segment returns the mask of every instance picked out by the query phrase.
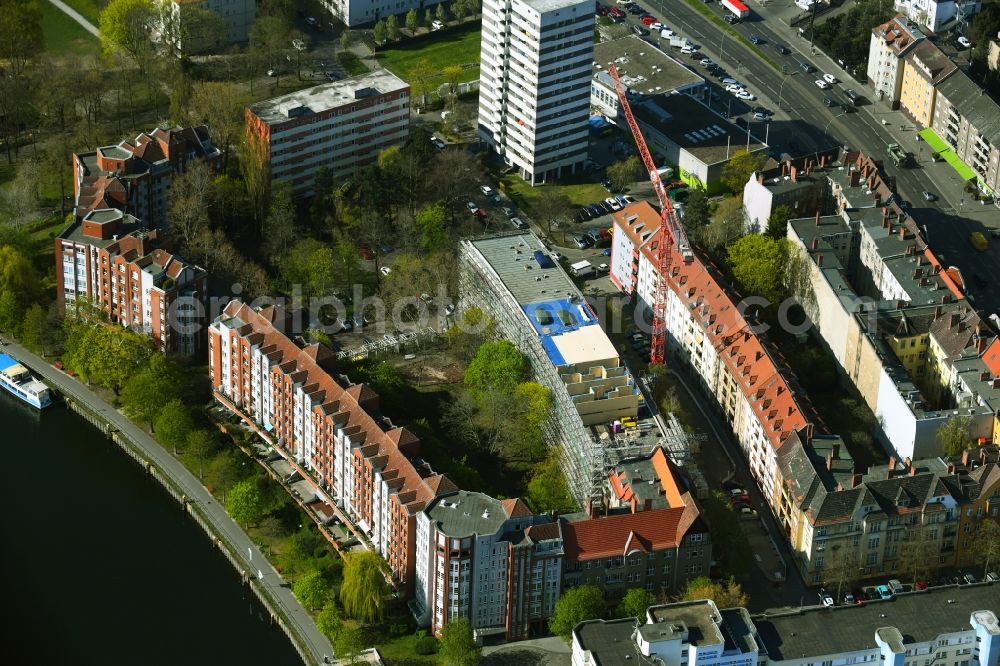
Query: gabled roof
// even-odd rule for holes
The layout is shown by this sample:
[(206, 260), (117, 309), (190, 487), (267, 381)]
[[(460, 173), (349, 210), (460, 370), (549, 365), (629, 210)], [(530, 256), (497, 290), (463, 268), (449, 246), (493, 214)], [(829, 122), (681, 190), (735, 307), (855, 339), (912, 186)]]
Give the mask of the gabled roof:
[(634, 551), (646, 552), (677, 547), (685, 534), (681, 526), (685, 508), (678, 508), (609, 515), (576, 522), (563, 522), (563, 532), (565, 555), (568, 560), (590, 560), (604, 557), (625, 556)]

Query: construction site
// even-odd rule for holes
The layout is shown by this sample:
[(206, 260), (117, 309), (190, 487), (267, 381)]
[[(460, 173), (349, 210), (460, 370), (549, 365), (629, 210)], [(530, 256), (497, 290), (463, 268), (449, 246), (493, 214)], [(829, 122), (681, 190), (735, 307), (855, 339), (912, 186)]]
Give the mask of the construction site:
[(642, 383), (633, 375), (600, 325), (596, 314), (575, 285), (538, 237), (530, 232), (514, 232), (462, 241), (460, 248), (459, 309), (479, 308), (496, 323), (496, 336), (510, 340), (528, 358), (536, 381), (551, 390), (553, 410), (544, 432), (549, 445), (561, 447), (561, 462), (570, 492), (580, 507), (602, 496), (608, 472), (623, 460), (648, 454), (658, 445), (664, 446), (670, 456), (690, 474), (696, 495), (706, 486), (690, 459), (696, 444), (672, 416), (664, 420)]

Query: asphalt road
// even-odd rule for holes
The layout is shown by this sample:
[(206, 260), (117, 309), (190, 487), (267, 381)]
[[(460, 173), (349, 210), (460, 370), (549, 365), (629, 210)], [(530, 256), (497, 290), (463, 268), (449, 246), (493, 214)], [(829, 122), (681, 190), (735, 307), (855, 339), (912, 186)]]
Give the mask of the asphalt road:
[(263, 586), (278, 605), (277, 611), (292, 625), (304, 642), (303, 648), (310, 653), (313, 663), (322, 663), (325, 656), (333, 656), (333, 650), (329, 642), (318, 630), (311, 617), (294, 596), (281, 576), (273, 569), (257, 546), (229, 516), (194, 475), (149, 435), (136, 426), (82, 383), (51, 366), (46, 361), (17, 344), (9, 343), (1, 348), (10, 353), (65, 396), (69, 396), (99, 413), (133, 441), (159, 472), (171, 478), (192, 503), (196, 504), (217, 535), (222, 537), (233, 551), (242, 555), (248, 573), (256, 578), (256, 584)]

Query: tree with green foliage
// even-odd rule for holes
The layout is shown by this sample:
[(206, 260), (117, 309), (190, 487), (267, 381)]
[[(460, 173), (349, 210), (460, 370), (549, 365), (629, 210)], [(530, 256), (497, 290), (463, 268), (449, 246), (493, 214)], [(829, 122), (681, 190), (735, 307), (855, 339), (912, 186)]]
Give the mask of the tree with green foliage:
[(558, 513), (568, 513), (576, 510), (576, 504), (569, 490), (560, 462), (560, 448), (552, 445), (549, 449), (547, 457), (532, 468), (525, 499), (536, 513), (545, 513), (551, 511)]
[(24, 311), (15, 293), (10, 291), (0, 292), (0, 331), (15, 337), (19, 336), (24, 315)]
[(450, 11), (457, 21), (462, 21), (465, 17), (467, 13), (467, 9), (465, 3), (461, 0), (454, 0), (450, 6)]
[(687, 201), (684, 207), (684, 216), (683, 221), (685, 229), (689, 235), (694, 236), (696, 231), (700, 232), (701, 228), (708, 224), (711, 219), (711, 208), (708, 196), (704, 190), (699, 188), (689, 188), (689, 193)]
[[(154, 352), (151, 340), (143, 335), (130, 331), (119, 326), (77, 320), (71, 317), (62, 361), (87, 381), (112, 390), (117, 394), (124, 385), (147, 361)], [(85, 304), (77, 304), (82, 308), (86, 308)]]
[(243, 472), (242, 466), (244, 461), (239, 460), (236, 453), (230, 450), (227, 450), (216, 456), (209, 465), (210, 476), (215, 480), (217, 486), (222, 493), (223, 504), (226, 504), (228, 491), (242, 478)]
[(556, 604), (553, 614), (549, 621), (549, 627), (552, 632), (562, 637), (567, 642), (571, 640), (573, 629), (583, 621), (601, 618), (605, 612), (605, 605), (602, 591), (595, 586), (583, 585), (566, 590)]
[(615, 162), (607, 167), (607, 177), (616, 192), (624, 192), (629, 186), (643, 177), (642, 164), (637, 156), (633, 155), (623, 160)]
[(972, 433), (974, 421), (972, 416), (956, 415), (951, 417), (937, 430), (936, 439), (948, 456), (959, 456), (966, 450), (971, 449), (974, 444)]
[(213, 142), (222, 152), (222, 161), (221, 172), (226, 174), (229, 162), (228, 158), (233, 148), (241, 137), (245, 118), (243, 112), (246, 102), (246, 95), (242, 87), (237, 83), (229, 81), (193, 81), (190, 98), (187, 107), (188, 116), (194, 124), (206, 124), (210, 127)]
[(449, 621), (442, 630), (438, 651), (438, 662), (443, 666), (476, 666), (480, 659), (480, 649), (475, 640), (471, 625), (465, 617), (459, 617)]
[(270, 149), (266, 139), (258, 132), (248, 127), (244, 141), (239, 144), (239, 165), (243, 183), (245, 187), (250, 210), (252, 218), (258, 223), (261, 233), (263, 233), (270, 195), (271, 176), (270, 159)]
[(47, 344), (50, 339), (50, 331), (45, 310), (39, 303), (33, 303), (24, 314), (21, 329), (21, 340), (25, 347), (31, 350), (44, 355)]
[(167, 402), (160, 411), (154, 422), (154, 429), (160, 442), (172, 448), (175, 455), (178, 447), (186, 443), (189, 433), (195, 428), (189, 410), (180, 399), (176, 398)]
[(717, 548), (719, 564), (725, 574), (741, 578), (745, 574), (753, 559), (753, 551), (740, 523), (739, 517), (732, 507), (731, 501), (725, 493), (714, 491), (704, 500), (702, 505), (711, 530), (713, 543)]
[(464, 384), (474, 391), (494, 390), (511, 394), (519, 383), (523, 381), (527, 375), (528, 369), (527, 359), (510, 340), (503, 340), (484, 342), (464, 373)]
[(149, 37), (149, 31), (156, 15), (155, 8), (151, 0), (111, 0), (100, 13), (99, 28), (102, 44), (106, 53), (121, 52), (131, 59), (139, 69), (141, 75), (145, 76), (148, 72), (155, 53), (153, 44)]
[(145, 423), (152, 428), (155, 420), (164, 404), (178, 397), (181, 380), (181, 373), (175, 362), (162, 354), (153, 354), (142, 370), (128, 380), (121, 391), (120, 400), (123, 411), (128, 417)]
[(766, 229), (762, 231), (769, 236), (777, 240), (785, 238), (787, 233), (787, 224), (789, 220), (794, 218), (796, 214), (794, 209), (786, 205), (778, 205), (772, 212), (768, 219)]
[(334, 648), (339, 659), (352, 666), (357, 663), (361, 654), (366, 648), (363, 631), (358, 627), (352, 627), (344, 626), (337, 635), (334, 641)]
[(443, 23), (447, 23), (447, 14), (443, 1), (436, 6), (435, 15), (437, 20)]
[(415, 32), (419, 26), (419, 16), (415, 8), (408, 11), (406, 15), (405, 24), (407, 28), (411, 33), (415, 33)]
[(430, 7), (426, 7), (424, 14), (424, 20), (423, 22), (425, 27), (429, 29), (434, 19), (433, 11)]
[(743, 148), (733, 153), (723, 168), (720, 180), (725, 187), (736, 195), (742, 195), (743, 189), (753, 173), (760, 170), (766, 161), (766, 154), (763, 152), (751, 153)]
[(420, 238), (419, 242), (422, 249), (428, 252), (438, 252), (448, 249), (450, 240), (446, 225), (446, 212), (442, 203), (437, 202), (421, 209), (417, 214), (415, 222), (420, 233)]
[(350, 49), (351, 42), (350, 37), (350, 32), (346, 29), (342, 33), (340, 39), (340, 46), (342, 51), (346, 51)]
[(342, 582), (340, 590), (340, 599), (347, 615), (365, 623), (370, 623), (380, 620), (384, 614), (385, 604), (390, 591), (386, 578), (387, 565), (378, 554), (370, 551), (351, 552), (346, 555)]
[(377, 46), (381, 46), (386, 42), (387, 32), (386, 22), (380, 18), (375, 24), (373, 30), (373, 36), (374, 42)]
[(329, 599), (325, 604), (320, 612), (316, 615), (316, 625), (318, 630), (334, 644), (336, 638), (340, 633), (343, 627), (341, 616), (333, 600)]
[[(330, 602), (332, 594), (332, 587), (320, 571), (314, 570), (299, 576), (295, 581), (292, 588), (295, 596), (310, 610), (323, 607)], [(234, 488), (230, 496), (230, 501), (235, 495), (241, 484)]]
[[(263, 516), (265, 508), (264, 498), (256, 479), (249, 478), (236, 483), (229, 491), (225, 502), (227, 511), (234, 520), (245, 527), (254, 524)], [(298, 588), (294, 592), (301, 599)]]
[(22, 252), (12, 245), (1, 245), (0, 250), (0, 294), (11, 293), (20, 305), (24, 306), (35, 300), (40, 291), (39, 278), (30, 261)]
[(749, 598), (742, 590), (741, 586), (732, 578), (725, 582), (716, 583), (707, 577), (698, 577), (688, 581), (683, 591), (678, 597), (678, 601), (694, 601), (704, 599), (711, 599), (719, 609), (746, 607)]
[(774, 239), (768, 236), (753, 234), (743, 237), (730, 244), (727, 249), (727, 265), (744, 296), (764, 296), (776, 307), (787, 294), (784, 283), (788, 252), (787, 241)]
[(1000, 524), (994, 518), (985, 518), (980, 524), (973, 543), (972, 551), (978, 562), (983, 562), (985, 572), (991, 572), (990, 566), (1000, 559)]
[(0, 2), (0, 57), (7, 65), (10, 76), (18, 78), (24, 73), (29, 63), (45, 50), (44, 37), (42, 27), (42, 15), (39, 7), (35, 2), (13, 1)]
[(386, 34), (389, 40), (394, 42), (399, 40), (401, 36), (400, 27), (398, 19), (395, 15), (390, 15), (386, 20)]
[(650, 592), (642, 588), (631, 588), (626, 593), (624, 597), (616, 609), (616, 616), (620, 618), (635, 617), (641, 624), (645, 621), (647, 609), (656, 603), (656, 597)]
[(184, 447), (184, 455), (189, 457), (198, 464), (199, 478), (204, 480), (204, 466), (207, 461), (211, 459), (219, 447), (219, 442), (215, 434), (212, 430), (204, 429), (197, 429), (189, 432)]

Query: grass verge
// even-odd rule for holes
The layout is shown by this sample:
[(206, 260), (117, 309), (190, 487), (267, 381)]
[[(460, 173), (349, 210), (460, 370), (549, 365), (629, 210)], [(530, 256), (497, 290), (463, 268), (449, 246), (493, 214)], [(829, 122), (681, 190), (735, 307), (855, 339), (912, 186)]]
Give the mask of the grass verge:
[(79, 13), (95, 26), (99, 26), (100, 14), (108, 3), (107, 0), (63, 0), (66, 4)]
[(479, 66), (480, 46), (480, 29), (473, 24), (466, 33), (451, 33), (439, 40), (411, 45), (404, 41), (390, 49), (376, 54), (380, 65), (391, 71), (402, 79), (410, 81), (416, 78), (412, 75), (422, 66), (421, 62), (426, 60), (428, 68), (437, 71), (438, 75), (429, 80), (433, 87), (445, 82), (443, 71), (446, 67), (472, 65), (464, 68), (458, 82), (478, 81), (480, 70)]
[(741, 34), (736, 31), (727, 23), (710, 9), (702, 0), (685, 0), (690, 6), (724, 31), (731, 37), (735, 39), (752, 51), (756, 53), (761, 59), (778, 72), (782, 72), (782, 68), (779, 64)]
[(586, 182), (576, 183), (554, 183), (549, 185), (533, 187), (514, 173), (510, 173), (500, 178), (500, 184), (504, 191), (516, 205), (520, 209), (531, 215), (533, 205), (542, 197), (543, 193), (550, 193), (559, 192), (565, 196), (577, 207), (582, 207), (605, 199), (609, 195), (599, 183)]
[(100, 47), (99, 40), (72, 19), (47, 1), (38, 4), (42, 15), (42, 28), (46, 50), (57, 55), (71, 55), (77, 58), (81, 56), (97, 56)]
[(337, 59), (339, 64), (349, 76), (355, 76), (367, 73), (369, 69), (359, 57), (352, 52), (345, 51), (337, 54)]

